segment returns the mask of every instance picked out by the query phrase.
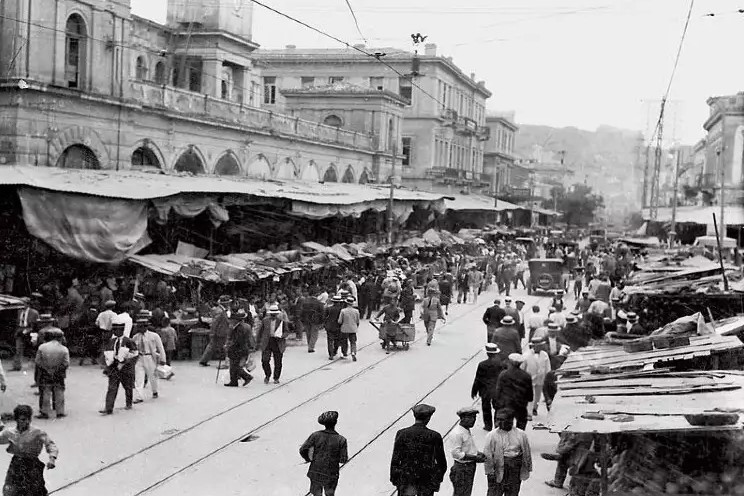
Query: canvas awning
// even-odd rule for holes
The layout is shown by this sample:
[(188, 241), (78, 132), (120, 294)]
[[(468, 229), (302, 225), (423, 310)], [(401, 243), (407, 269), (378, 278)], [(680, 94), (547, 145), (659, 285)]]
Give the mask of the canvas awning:
[[(685, 207), (677, 207), (675, 221), (678, 223), (693, 223), (705, 225), (713, 225), (713, 215), (715, 212), (720, 225), (720, 206), (696, 207)], [(744, 206), (736, 205), (729, 205), (724, 207), (724, 220), (727, 225), (740, 225), (744, 224)], [(667, 222), (671, 221), (672, 213), (672, 209), (667, 207), (657, 209), (657, 218), (653, 220), (660, 222)], [(644, 209), (642, 212), (644, 220), (652, 220), (649, 209)]]
[(21, 309), (26, 306), (25, 302), (21, 299), (17, 297), (9, 295), (0, 294), (0, 311)]

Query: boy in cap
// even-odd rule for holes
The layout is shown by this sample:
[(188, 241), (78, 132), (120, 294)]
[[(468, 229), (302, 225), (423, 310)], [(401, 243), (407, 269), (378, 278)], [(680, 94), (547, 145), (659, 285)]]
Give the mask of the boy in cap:
[(531, 450), (527, 436), (517, 423), (517, 429), (514, 428), (514, 412), (506, 407), (497, 413), (498, 428), (492, 431), (487, 435), (484, 451), (486, 458), (485, 467), (488, 483), (488, 495), (518, 496), (521, 486), (521, 482), (527, 480), (532, 470), (532, 463)]
[(120, 315), (112, 321), (113, 337), (109, 340), (105, 347), (104, 355), (106, 363), (104, 374), (108, 376), (108, 387), (104, 409), (98, 412), (105, 415), (112, 414), (120, 383), (125, 390), (125, 408), (128, 410), (132, 408), (133, 398), (133, 391), (135, 383), (135, 363), (139, 357), (136, 343), (128, 337), (124, 336), (125, 324), (124, 320)]
[(317, 431), (310, 435), (300, 448), (299, 453), (305, 461), (310, 463), (307, 475), (310, 480), (310, 486), (309, 493), (313, 496), (322, 496), (324, 491), (326, 496), (334, 496), (339, 477), (339, 468), (348, 461), (347, 439), (334, 430), (338, 420), (338, 411), (326, 411), (318, 417), (318, 423), (324, 426), (324, 430)]
[(454, 461), (449, 476), (453, 486), (453, 496), (471, 496), (476, 468), (476, 464), (485, 462), (485, 455), (478, 451), (470, 430), (475, 424), (478, 410), (471, 406), (458, 409), (457, 414), (460, 418), (459, 424), (455, 426), (448, 438), (447, 443)]
[(501, 373), (498, 379), (496, 389), (496, 396), (499, 409), (507, 408), (512, 411), (517, 422), (517, 427), (523, 430), (526, 428), (528, 417), (527, 406), (534, 399), (533, 392), (532, 379), (528, 373), (520, 369), (525, 357), (517, 353), (513, 353), (508, 356), (509, 364), (509, 368)]
[(426, 427), (436, 409), (432, 406), (424, 404), (417, 404), (412, 410), (416, 421), (413, 426), (399, 430), (396, 434), (390, 468), (390, 481), (398, 490), (399, 496), (433, 496), (433, 492), (438, 492), (442, 481), (447, 470), (447, 463), (442, 436), (437, 432)]
[(480, 395), (483, 414), (484, 429), (489, 432), (493, 426), (493, 412), (497, 410), (496, 399), (496, 387), (499, 375), (503, 371), (504, 365), (499, 355), (500, 351), (499, 347), (495, 344), (491, 343), (487, 343), (485, 347), (487, 358), (479, 363), (471, 390), (471, 398), (474, 399)]

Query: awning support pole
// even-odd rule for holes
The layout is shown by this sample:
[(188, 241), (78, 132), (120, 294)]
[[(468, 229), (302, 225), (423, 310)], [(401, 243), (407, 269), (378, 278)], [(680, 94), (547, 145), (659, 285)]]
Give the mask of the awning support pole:
[(600, 485), (601, 483), (600, 492), (601, 496), (608, 496), (608, 460), (607, 437), (606, 435), (599, 435), (600, 449)]

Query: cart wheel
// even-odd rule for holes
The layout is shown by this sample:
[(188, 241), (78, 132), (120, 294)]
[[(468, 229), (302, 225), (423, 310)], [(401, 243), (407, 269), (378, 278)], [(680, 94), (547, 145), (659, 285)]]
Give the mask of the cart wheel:
[(409, 351), (409, 343), (404, 343), (403, 345), (403, 349), (407, 351), (408, 349)]

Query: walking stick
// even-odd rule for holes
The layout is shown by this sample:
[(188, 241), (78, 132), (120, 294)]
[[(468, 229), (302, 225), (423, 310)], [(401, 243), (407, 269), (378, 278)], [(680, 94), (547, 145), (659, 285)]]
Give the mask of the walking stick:
[(219, 374), (220, 374), (222, 358), (220, 358), (218, 362), (217, 370), (215, 380), (215, 384), (219, 383), (218, 382)]

